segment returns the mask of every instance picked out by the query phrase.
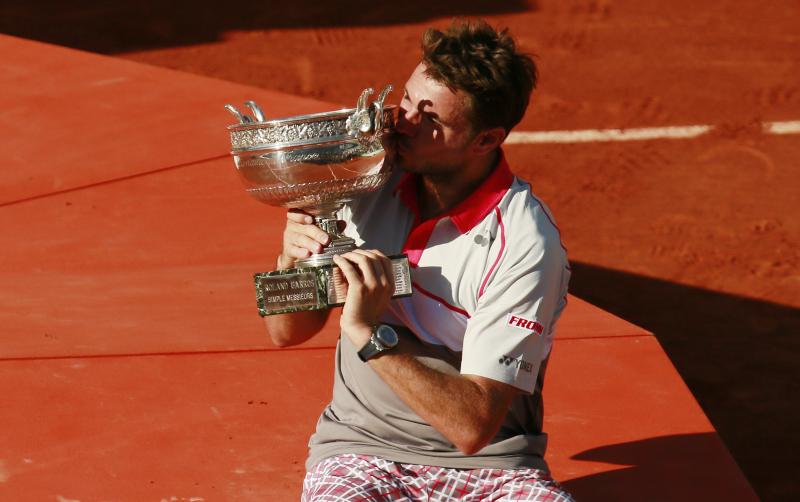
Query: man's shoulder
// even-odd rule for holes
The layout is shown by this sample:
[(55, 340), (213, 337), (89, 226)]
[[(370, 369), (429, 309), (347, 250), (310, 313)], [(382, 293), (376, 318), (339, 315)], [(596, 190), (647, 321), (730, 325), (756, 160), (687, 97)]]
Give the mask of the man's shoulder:
[(513, 181), (505, 195), (498, 206), (499, 214), (506, 231), (506, 238), (515, 242), (532, 243), (539, 243), (543, 241), (560, 245), (561, 241), (561, 234), (554, 217), (548, 206), (533, 192), (530, 183), (515, 176)]

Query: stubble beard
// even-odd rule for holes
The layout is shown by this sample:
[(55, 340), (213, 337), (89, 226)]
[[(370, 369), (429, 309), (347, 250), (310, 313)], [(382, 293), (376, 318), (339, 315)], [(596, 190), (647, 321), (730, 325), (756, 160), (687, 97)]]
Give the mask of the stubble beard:
[[(459, 155), (454, 155), (455, 159), (426, 159), (424, 154), (418, 154), (412, 149), (405, 148), (404, 151), (398, 150), (395, 161), (397, 166), (407, 172), (425, 177), (437, 181), (441, 180), (445, 182), (448, 178), (458, 174), (463, 169), (464, 161)], [(457, 148), (453, 153), (458, 152)], [(467, 141), (464, 146), (466, 148)]]
[(408, 162), (406, 158), (401, 155), (396, 159), (396, 166), (406, 172), (424, 177), (437, 182), (446, 180), (453, 177), (462, 167), (460, 163), (458, 165), (427, 162)]

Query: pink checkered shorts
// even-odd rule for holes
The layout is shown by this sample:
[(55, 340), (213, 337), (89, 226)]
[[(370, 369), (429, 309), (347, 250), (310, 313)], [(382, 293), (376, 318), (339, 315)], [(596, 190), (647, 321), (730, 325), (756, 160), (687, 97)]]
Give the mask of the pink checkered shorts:
[(305, 477), (302, 498), (303, 502), (403, 501), (428, 501), (432, 502), (457, 501), (471, 502), (486, 501), (513, 501), (574, 502), (573, 498), (554, 480), (544, 471), (530, 468), (516, 469), (458, 469), (391, 462), (375, 456), (346, 454), (328, 458), (318, 463)]

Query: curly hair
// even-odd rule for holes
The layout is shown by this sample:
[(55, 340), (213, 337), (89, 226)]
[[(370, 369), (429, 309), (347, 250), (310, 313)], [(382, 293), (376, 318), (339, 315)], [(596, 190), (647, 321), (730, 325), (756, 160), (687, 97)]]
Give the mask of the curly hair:
[(529, 55), (517, 52), (515, 41), (506, 28), (499, 32), (484, 21), (471, 21), (456, 20), (443, 32), (433, 28), (427, 29), (422, 38), (422, 61), (426, 67), (426, 75), (454, 91), (463, 91), (468, 97), (468, 117), (477, 131), (500, 126), (508, 133), (523, 118), (538, 77), (535, 64)]

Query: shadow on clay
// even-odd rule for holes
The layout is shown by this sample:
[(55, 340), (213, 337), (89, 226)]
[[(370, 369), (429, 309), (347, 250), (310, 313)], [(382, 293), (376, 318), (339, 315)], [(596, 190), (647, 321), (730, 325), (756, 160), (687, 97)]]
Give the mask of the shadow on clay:
[(786, 479), (793, 479), (800, 439), (796, 425), (800, 419), (800, 401), (794, 398), (799, 393), (800, 367), (797, 362), (800, 346), (800, 309), (674, 283), (573, 261), (573, 274), (570, 286), (571, 293), (611, 313), (646, 329), (655, 335), (757, 492), (766, 499), (781, 499), (780, 488)]
[(407, 0), (400, 4), (361, 0), (346, 0), (334, 2), (311, 0), (278, 1), (274, 0), (241, 0), (235, 3), (221, 4), (217, 2), (180, 0), (175, 2), (137, 1), (126, 0), (114, 2), (91, 0), (79, 3), (48, 0), (31, 0), (24, 2), (13, 2), (0, 8), (0, 33), (106, 54), (213, 42), (222, 39), (225, 32), (254, 30), (367, 26), (381, 26), (419, 22), (440, 18), (480, 16), (536, 10), (536, 2), (517, 0), (498, 2), (491, 0), (430, 2), (425, 0)]

